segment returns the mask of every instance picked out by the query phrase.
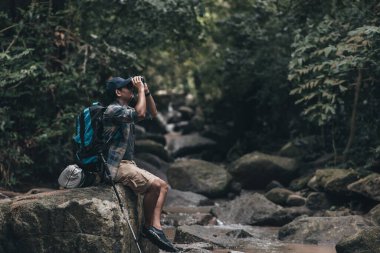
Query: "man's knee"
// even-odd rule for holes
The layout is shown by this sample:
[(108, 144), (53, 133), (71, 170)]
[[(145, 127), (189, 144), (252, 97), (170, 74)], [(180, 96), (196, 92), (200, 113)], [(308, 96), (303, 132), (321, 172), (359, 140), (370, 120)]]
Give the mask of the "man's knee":
[(160, 179), (154, 179), (151, 184), (150, 186), (150, 190), (160, 191), (163, 192), (167, 192), (169, 187), (167, 183), (164, 181)]

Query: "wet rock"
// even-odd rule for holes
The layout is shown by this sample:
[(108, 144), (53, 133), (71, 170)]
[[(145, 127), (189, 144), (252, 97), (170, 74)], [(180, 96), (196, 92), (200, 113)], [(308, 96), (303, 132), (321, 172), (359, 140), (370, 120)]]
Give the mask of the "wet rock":
[[(76, 189), (55, 191), (17, 197), (7, 202), (0, 202), (0, 225), (6, 228), (0, 230), (0, 240), (4, 240), (0, 244), (8, 253), (37, 252), (133, 252), (138, 252), (134, 244), (130, 239), (131, 233), (126, 221), (120, 210), (116, 197), (111, 187), (92, 187)], [(142, 210), (136, 197), (130, 190), (121, 186), (117, 186), (123, 202), (127, 203), (126, 207), (130, 215), (131, 224), (136, 232), (142, 219)], [(158, 248), (144, 240), (143, 247), (150, 252), (158, 252)]]
[(277, 211), (282, 209), (282, 207), (273, 203), (263, 196), (262, 194), (249, 192), (243, 192), (240, 196), (231, 201), (225, 203), (222, 206), (214, 208), (215, 212), (217, 216), (223, 223), (230, 224), (262, 225), (273, 225), (274, 221), (274, 215)]
[(357, 233), (345, 238), (343, 237), (341, 241), (336, 245), (336, 252), (339, 253), (380, 253), (380, 227), (368, 227), (370, 228), (365, 228)]
[(269, 182), (273, 180), (277, 180), (282, 183), (286, 183), (290, 181), (295, 175), (297, 171), (298, 166), (297, 161), (293, 159), (276, 156), (269, 155), (257, 152), (253, 152), (245, 155), (231, 164), (228, 171), (233, 175), (234, 179), (242, 183), (243, 188), (252, 189), (256, 189), (265, 187)]
[(338, 169), (333, 168), (329, 169), (320, 169), (316, 171), (314, 176), (310, 180), (307, 185), (312, 189), (316, 191), (322, 191), (342, 196), (349, 195), (350, 191), (347, 188), (348, 185), (358, 180), (360, 175), (352, 169)]
[(279, 232), (279, 239), (299, 243), (322, 244), (335, 244), (343, 238), (347, 237), (371, 225), (371, 223), (360, 216), (346, 216), (342, 217), (300, 217), (288, 224), (282, 227)]
[(313, 210), (317, 210), (328, 209), (331, 205), (331, 204), (325, 193), (319, 192), (314, 192), (309, 194), (306, 200), (306, 205), (309, 209)]
[(157, 156), (163, 160), (169, 163), (170, 159), (168, 152), (164, 147), (164, 146), (156, 142), (149, 140), (136, 140), (135, 143), (135, 149), (136, 153), (150, 153)]
[(360, 194), (371, 199), (378, 201), (380, 201), (380, 174), (376, 173), (374, 173), (370, 175), (351, 184), (347, 186), (349, 190)]
[(195, 193), (188, 191), (182, 191), (174, 189), (169, 189), (165, 203), (165, 207), (176, 206), (189, 206), (187, 207), (194, 206), (198, 206), (203, 205), (207, 203), (211, 203), (211, 200), (210, 200), (206, 197), (200, 194)]
[(276, 204), (284, 206), (287, 202), (287, 200), (289, 196), (294, 194), (295, 193), (291, 191), (284, 188), (274, 188), (266, 193), (265, 196), (266, 198)]
[(182, 159), (174, 162), (169, 168), (167, 172), (168, 179), (171, 186), (175, 189), (186, 191), (191, 191), (202, 194), (209, 197), (222, 196), (226, 194), (231, 178), (227, 170), (222, 167), (216, 165), (205, 161), (193, 159)]
[(286, 201), (286, 205), (289, 206), (302, 206), (306, 204), (306, 199), (301, 196), (294, 194), (290, 195), (289, 195)]
[(187, 155), (191, 154), (195, 154), (203, 152), (203, 151), (212, 149), (216, 147), (216, 142), (210, 139), (204, 137), (197, 133), (185, 135), (173, 134), (173, 133), (165, 136), (167, 140), (167, 147), (173, 156), (174, 157), (178, 157)]

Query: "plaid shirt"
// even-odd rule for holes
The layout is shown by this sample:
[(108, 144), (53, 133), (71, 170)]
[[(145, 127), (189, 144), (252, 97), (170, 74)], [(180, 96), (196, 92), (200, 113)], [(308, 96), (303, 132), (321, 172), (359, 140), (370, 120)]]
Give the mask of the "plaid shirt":
[(137, 113), (135, 109), (131, 107), (127, 106), (120, 105), (117, 101), (108, 106), (104, 114), (103, 120), (104, 134), (104, 143), (108, 143), (109, 149), (108, 154), (107, 161), (112, 177), (114, 177), (122, 159), (129, 160), (133, 160), (134, 145), (135, 135), (134, 131), (135, 127), (134, 123), (137, 121)]

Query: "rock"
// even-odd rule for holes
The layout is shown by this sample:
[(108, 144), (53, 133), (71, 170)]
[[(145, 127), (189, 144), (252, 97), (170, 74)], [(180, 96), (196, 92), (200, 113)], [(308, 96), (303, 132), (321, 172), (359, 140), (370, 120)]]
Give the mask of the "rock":
[(191, 107), (185, 106), (180, 106), (178, 109), (178, 110), (181, 114), (182, 118), (182, 120), (189, 120), (193, 117), (195, 113), (193, 109)]
[(208, 225), (213, 222), (214, 217), (211, 213), (211, 206), (207, 207), (206, 206), (198, 207), (178, 207), (172, 206), (174, 207), (165, 207), (164, 209), (165, 213), (162, 217), (162, 224), (172, 226), (193, 225)]
[(195, 193), (188, 191), (182, 191), (174, 189), (169, 189), (165, 203), (165, 207), (176, 206), (185, 206), (189, 207), (194, 206), (198, 206), (202, 205), (206, 203), (211, 203), (211, 200), (210, 200), (206, 197), (200, 194)]
[(169, 166), (169, 163), (166, 162), (157, 156), (150, 153), (139, 153), (135, 155), (135, 157), (151, 164), (157, 168), (165, 173), (166, 173), (167, 170)]
[(368, 227), (370, 228), (365, 228), (361, 231), (353, 235), (347, 237), (343, 237), (341, 241), (340, 240), (336, 246), (336, 252), (339, 253), (380, 253), (380, 227)]
[(224, 168), (208, 162), (200, 160), (190, 159), (182, 159), (174, 162), (169, 168), (167, 172), (168, 179), (171, 186), (175, 189), (186, 191), (190, 191), (202, 194), (209, 197), (223, 196), (227, 193), (228, 187), (231, 180), (231, 177), (228, 172)]
[[(185, 243), (204, 242), (209, 243), (219, 248), (227, 248), (231, 249), (251, 247), (251, 249), (253, 245), (262, 245), (264, 240), (272, 239), (275, 240), (275, 232), (273, 228), (269, 229), (265, 228), (260, 228), (249, 226), (236, 225), (226, 226), (205, 226), (193, 225), (191, 226), (182, 226), (178, 227), (176, 233), (174, 241), (177, 243)], [(242, 237), (238, 238), (240, 234)]]
[(275, 212), (282, 209), (282, 207), (273, 203), (266, 198), (262, 195), (258, 193), (248, 192), (243, 192), (241, 195), (233, 200), (226, 203), (222, 206), (214, 209), (217, 216), (223, 223), (230, 224), (258, 225), (273, 225), (274, 216), (273, 218)]
[(228, 171), (233, 175), (234, 179), (242, 183), (243, 188), (252, 189), (256, 189), (265, 187), (269, 182), (273, 180), (277, 180), (282, 183), (288, 183), (296, 174), (298, 166), (297, 161), (293, 159), (269, 155), (257, 152), (253, 152), (245, 155), (231, 164)]
[(149, 140), (136, 140), (135, 143), (135, 149), (136, 153), (150, 153), (157, 156), (163, 160), (169, 163), (170, 159), (168, 152), (164, 147), (164, 146), (156, 142)]
[(294, 194), (293, 192), (284, 188), (274, 188), (266, 193), (265, 196), (266, 198), (276, 204), (284, 206), (286, 203), (289, 196)]
[(234, 181), (231, 182), (230, 191), (235, 194), (240, 194), (240, 193), (242, 189), (241, 183)]
[(167, 140), (167, 147), (173, 156), (173, 157), (177, 157), (184, 156), (190, 154), (194, 154), (199, 153), (206, 150), (212, 149), (216, 147), (216, 142), (210, 139), (203, 137), (197, 133), (185, 135), (173, 134), (169, 134), (165, 136)]
[(54, 191), (57, 189), (47, 188), (34, 188), (25, 193), (26, 194), (36, 194), (46, 192)]
[(146, 132), (145, 128), (141, 126), (136, 124), (135, 127), (135, 134), (137, 139), (138, 139), (145, 135), (146, 133)]
[(196, 130), (191, 124), (189, 121), (181, 121), (177, 123), (176, 123), (174, 127), (174, 131), (181, 132), (183, 135), (190, 134), (190, 133), (195, 131)]
[(299, 207), (290, 207), (284, 208), (279, 210), (274, 213), (273, 214), (269, 224), (275, 226), (282, 226), (292, 221), (298, 217), (303, 216), (310, 216), (312, 215), (312, 211), (306, 207), (305, 206), (301, 206)]
[(301, 159), (309, 158), (310, 154), (315, 154), (321, 147), (320, 143), (322, 143), (320, 139), (317, 138), (319, 137), (313, 136), (307, 136), (309, 137), (297, 138), (287, 143), (282, 147), (278, 153), (281, 156), (294, 158)]
[(375, 224), (378, 226), (380, 226), (380, 204), (377, 205), (369, 211), (368, 215), (370, 220)]
[(342, 196), (349, 195), (350, 192), (347, 188), (348, 185), (360, 179), (358, 173), (351, 169), (338, 169), (332, 168), (330, 169), (320, 169), (316, 171), (314, 176), (310, 180), (307, 185), (312, 189), (316, 191), (323, 191), (337, 195)]
[(284, 186), (279, 182), (275, 180), (271, 181), (265, 188), (265, 189), (267, 192), (275, 188), (284, 188)]
[(214, 247), (210, 244), (208, 243), (198, 242), (200, 243), (184, 244), (176, 244), (175, 246), (183, 252), (190, 253), (213, 253), (209, 250), (213, 250)]
[(160, 112), (158, 112), (157, 117), (150, 119), (141, 121), (137, 124), (143, 127), (146, 131), (146, 132), (162, 134), (166, 134), (167, 133), (166, 126), (166, 121), (163, 116)]
[(328, 209), (331, 205), (331, 204), (327, 197), (325, 193), (319, 192), (314, 192), (309, 194), (306, 200), (306, 205), (309, 209), (313, 210), (317, 210)]
[[(0, 244), (8, 253), (38, 252), (138, 252), (136, 247), (131, 237), (131, 233), (126, 221), (120, 210), (115, 194), (110, 186), (104, 187), (93, 187), (54, 191), (17, 197), (8, 202), (0, 201), (0, 224), (4, 229), (0, 230)], [(128, 210), (132, 227), (137, 231), (142, 219), (142, 208), (134, 194), (128, 189), (121, 186), (117, 186), (118, 191)], [(146, 252), (158, 252), (158, 248), (144, 240), (142, 244)]]
[(143, 140), (146, 139), (154, 141), (164, 146), (166, 145), (166, 141), (165, 137), (161, 134), (153, 133), (145, 133), (145, 134), (138, 138), (135, 139), (139, 140)]
[(291, 194), (293, 195), (289, 195), (286, 201), (286, 205), (289, 206), (302, 206), (306, 204), (306, 199), (301, 196), (300, 196), (296, 194)]
[(335, 244), (343, 238), (347, 237), (371, 225), (371, 223), (360, 216), (346, 216), (342, 217), (300, 217), (288, 224), (282, 227), (279, 232), (279, 239), (298, 243), (321, 244)]
[(349, 185), (348, 186), (347, 188), (351, 191), (358, 193), (361, 195), (377, 201), (380, 201), (380, 174), (374, 173), (368, 176), (353, 183)]
[(289, 185), (289, 189), (293, 191), (299, 191), (307, 187), (307, 184), (313, 176), (314, 175), (304, 175), (306, 176), (302, 176), (291, 181)]
[(134, 159), (134, 160), (136, 164), (139, 168), (143, 169), (158, 177), (166, 182), (168, 182), (168, 180), (166, 174), (162, 171), (157, 168), (153, 165), (147, 162), (137, 158)]

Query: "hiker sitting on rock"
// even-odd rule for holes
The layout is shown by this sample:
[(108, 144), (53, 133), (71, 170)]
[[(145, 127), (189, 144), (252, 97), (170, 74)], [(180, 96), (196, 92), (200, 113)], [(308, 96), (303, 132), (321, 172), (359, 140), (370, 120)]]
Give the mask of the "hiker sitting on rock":
[[(139, 168), (133, 160), (135, 135), (135, 122), (145, 119), (147, 106), (152, 117), (156, 117), (157, 112), (154, 100), (149, 91), (148, 84), (144, 84), (141, 76), (125, 79), (118, 77), (109, 79), (106, 84), (106, 92), (113, 101), (107, 108), (104, 114), (104, 130), (105, 142), (110, 141), (107, 161), (113, 180), (117, 183), (121, 183), (131, 188), (135, 193), (144, 194), (143, 206), (145, 222), (141, 234), (149, 239), (161, 249), (172, 252), (176, 252), (177, 250), (166, 237), (162, 230), (160, 220), (161, 213), (168, 189), (168, 184), (156, 176), (143, 169)], [(136, 105), (132, 107), (128, 105), (134, 98), (133, 89), (137, 90), (138, 95)]]

